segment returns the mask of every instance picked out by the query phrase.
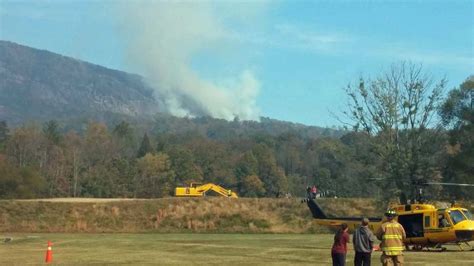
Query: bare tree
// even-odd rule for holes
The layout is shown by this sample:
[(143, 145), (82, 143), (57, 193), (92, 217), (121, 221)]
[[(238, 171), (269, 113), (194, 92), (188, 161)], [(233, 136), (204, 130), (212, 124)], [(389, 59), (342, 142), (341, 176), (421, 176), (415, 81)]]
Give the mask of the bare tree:
[(403, 62), (392, 65), (390, 69), (373, 79), (361, 78), (356, 86), (348, 85), (345, 91), (349, 97), (348, 108), (344, 113), (355, 130), (363, 130), (372, 136), (374, 140), (374, 151), (379, 157), (381, 170), (388, 181), (387, 187), (397, 188), (394, 192), (406, 192), (412, 183), (420, 179), (431, 179), (435, 176), (436, 168), (436, 159), (441, 143), (437, 137), (436, 123), (433, 119), (442, 100), (442, 95), (446, 85), (446, 79), (435, 80), (432, 76), (424, 71), (421, 64), (416, 64)]

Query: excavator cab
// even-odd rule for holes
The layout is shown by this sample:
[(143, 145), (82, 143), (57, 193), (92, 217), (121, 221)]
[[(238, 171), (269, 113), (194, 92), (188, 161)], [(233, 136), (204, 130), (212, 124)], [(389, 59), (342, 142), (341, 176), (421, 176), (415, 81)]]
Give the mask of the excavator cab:
[(198, 187), (202, 185), (202, 183), (190, 183), (190, 187), (194, 188)]

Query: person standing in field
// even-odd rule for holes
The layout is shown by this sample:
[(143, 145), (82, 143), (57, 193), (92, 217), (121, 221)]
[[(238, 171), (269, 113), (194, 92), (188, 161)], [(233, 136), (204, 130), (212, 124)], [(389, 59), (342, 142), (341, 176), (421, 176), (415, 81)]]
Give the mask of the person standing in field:
[(309, 186), (307, 186), (306, 191), (308, 199), (312, 199), (311, 191), (311, 187)]
[(402, 225), (400, 224), (394, 219), (397, 215), (394, 210), (388, 210), (385, 214), (387, 221), (382, 224), (378, 230), (376, 234), (377, 238), (382, 241), (380, 246), (382, 251), (381, 261), (384, 266), (393, 265), (397, 266), (399, 265), (403, 265), (404, 260), (403, 257), (404, 241), (406, 237), (405, 231)]
[(347, 253), (347, 244), (349, 241), (348, 227), (347, 224), (343, 223), (340, 228), (336, 233), (334, 238), (334, 242), (331, 251), (333, 266), (345, 266), (346, 255)]
[(371, 255), (373, 248), (373, 244), (376, 239), (375, 235), (372, 232), (368, 227), (369, 223), (369, 218), (363, 218), (360, 227), (354, 232), (353, 239), (353, 243), (355, 252), (354, 265), (357, 266), (371, 266)]

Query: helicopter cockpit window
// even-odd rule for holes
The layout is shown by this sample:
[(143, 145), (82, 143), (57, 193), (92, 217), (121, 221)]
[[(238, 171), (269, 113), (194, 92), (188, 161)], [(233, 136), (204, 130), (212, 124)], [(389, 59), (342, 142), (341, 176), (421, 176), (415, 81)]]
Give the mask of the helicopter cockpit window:
[(460, 212), (462, 211), (456, 210), (454, 210), (450, 212), (450, 216), (452, 221), (453, 221), (453, 224), (456, 224), (464, 220), (466, 220), (466, 216), (465, 218), (464, 215)]
[(473, 216), (471, 212), (469, 210), (465, 209), (462, 210), (462, 211), (465, 216), (466, 216), (468, 220), (473, 220)]

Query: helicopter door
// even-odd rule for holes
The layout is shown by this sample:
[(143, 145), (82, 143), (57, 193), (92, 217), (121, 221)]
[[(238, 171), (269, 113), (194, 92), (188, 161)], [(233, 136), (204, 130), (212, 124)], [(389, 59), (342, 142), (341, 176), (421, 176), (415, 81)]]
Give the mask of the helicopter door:
[(399, 215), (398, 220), (398, 222), (402, 225), (405, 230), (407, 239), (408, 238), (417, 237), (424, 237), (423, 225), (423, 215), (424, 214), (421, 213), (417, 214)]

